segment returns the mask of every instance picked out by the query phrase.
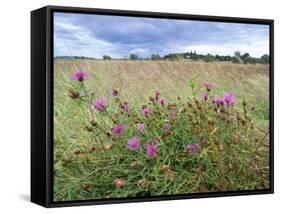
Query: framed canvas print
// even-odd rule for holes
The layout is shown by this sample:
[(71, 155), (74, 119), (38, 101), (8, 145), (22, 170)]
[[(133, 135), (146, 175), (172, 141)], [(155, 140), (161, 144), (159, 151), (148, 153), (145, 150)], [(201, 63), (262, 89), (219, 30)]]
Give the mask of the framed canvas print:
[(273, 20), (178, 14), (48, 6), (31, 12), (31, 201), (46, 207), (149, 201), (160, 200), (273, 193)]

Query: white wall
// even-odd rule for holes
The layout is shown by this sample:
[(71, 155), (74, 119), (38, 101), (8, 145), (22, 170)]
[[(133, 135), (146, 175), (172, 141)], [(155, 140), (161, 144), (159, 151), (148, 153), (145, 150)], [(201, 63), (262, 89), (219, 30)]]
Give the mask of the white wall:
[[(280, 6), (278, 7), (278, 0), (254, 1), (237, 0), (233, 1), (221, 0), (165, 0), (95, 0), (44, 0), (24, 0), (20, 1), (10, 0), (2, 0), (1, 4), (0, 19), (0, 67), (0, 126), (0, 213), (16, 212), (41, 213), (74, 213), (79, 212), (84, 214), (89, 213), (147, 213), (170, 212), (201, 213), (256, 213), (254, 214), (273, 212), (281, 207), (280, 182), (280, 146), (279, 142), (281, 138), (280, 125), (281, 113), (277, 110), (281, 108), (280, 98), (281, 86), (277, 82), (281, 82), (280, 67), (281, 46), (280, 42), (281, 34), (281, 23)], [(30, 118), (30, 79), (30, 11), (46, 5), (60, 5), (103, 8), (150, 11), (196, 14), (275, 19), (275, 134), (275, 195), (266, 195), (186, 200), (139, 203), (133, 204), (105, 205), (72, 208), (44, 209), (29, 202), (29, 174)]]

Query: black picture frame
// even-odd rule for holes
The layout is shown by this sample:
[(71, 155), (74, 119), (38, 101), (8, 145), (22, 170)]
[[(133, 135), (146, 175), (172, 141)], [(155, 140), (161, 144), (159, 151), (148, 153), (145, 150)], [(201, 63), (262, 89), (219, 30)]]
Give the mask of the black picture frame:
[[(258, 19), (196, 15), (149, 12), (85, 8), (54, 6), (47, 6), (31, 12), (31, 201), (45, 207), (55, 207), (85, 205), (104, 204), (134, 202), (154, 201), (165, 200), (184, 199), (249, 195), (274, 193), (274, 187), (274, 99), (274, 21), (267, 19)], [(270, 63), (269, 67), (270, 73), (270, 154), (270, 189), (256, 190), (226, 192), (204, 193), (194, 193), (186, 195), (177, 195), (150, 197), (88, 200), (83, 201), (53, 202), (53, 146), (52, 148), (53, 140), (53, 12), (80, 13), (119, 16), (145, 17), (156, 18), (175, 19), (238, 23), (264, 24), (270, 26)]]

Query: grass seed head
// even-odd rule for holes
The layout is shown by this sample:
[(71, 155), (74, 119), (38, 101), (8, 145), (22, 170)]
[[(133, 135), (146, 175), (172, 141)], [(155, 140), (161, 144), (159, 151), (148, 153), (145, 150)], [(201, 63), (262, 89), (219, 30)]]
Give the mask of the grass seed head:
[(114, 144), (111, 142), (103, 144), (103, 146), (104, 150), (108, 151), (108, 150), (112, 149), (112, 148)]
[(129, 165), (133, 168), (137, 168), (141, 166), (142, 166), (142, 162), (140, 161), (134, 161)]
[(162, 165), (161, 167), (161, 171), (165, 173), (172, 171), (171, 170), (170, 166), (165, 164), (166, 165)]

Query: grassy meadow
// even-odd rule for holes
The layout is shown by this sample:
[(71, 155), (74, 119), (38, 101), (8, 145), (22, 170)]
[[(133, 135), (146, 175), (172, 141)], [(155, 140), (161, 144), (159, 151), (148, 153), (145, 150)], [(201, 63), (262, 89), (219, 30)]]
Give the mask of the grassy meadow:
[[(136, 197), (226, 191), (262, 189), (269, 188), (269, 142), (268, 137), (269, 115), (269, 66), (265, 64), (234, 64), (230, 62), (215, 62), (207, 63), (200, 61), (178, 60), (180, 61), (122, 60), (54, 59), (54, 201), (62, 201), (128, 197)], [(211, 97), (222, 97), (226, 91), (236, 95), (235, 104), (230, 106), (211, 103)], [(82, 70), (90, 73), (89, 77), (81, 81), (69, 79), (75, 70)], [(99, 111), (92, 106), (92, 102), (100, 98), (106, 98), (106, 109)], [(119, 124), (127, 126), (121, 134), (112, 133), (112, 128)], [(208, 93), (206, 100), (202, 99), (202, 93), (206, 93), (205, 82), (213, 83), (213, 87)], [(129, 147), (128, 139), (138, 138), (140, 144), (135, 148)], [(154, 92), (159, 90), (161, 98), (165, 98), (165, 104), (158, 104), (159, 98)], [(147, 145), (153, 145), (156, 152), (149, 156)], [(135, 128), (140, 124), (145, 124), (144, 132)], [(131, 107), (128, 112), (121, 109), (127, 104)], [(112, 89), (118, 90), (118, 96), (112, 96)], [(145, 108), (151, 110), (147, 115), (142, 113)], [(189, 144), (195, 145), (192, 149)]]

